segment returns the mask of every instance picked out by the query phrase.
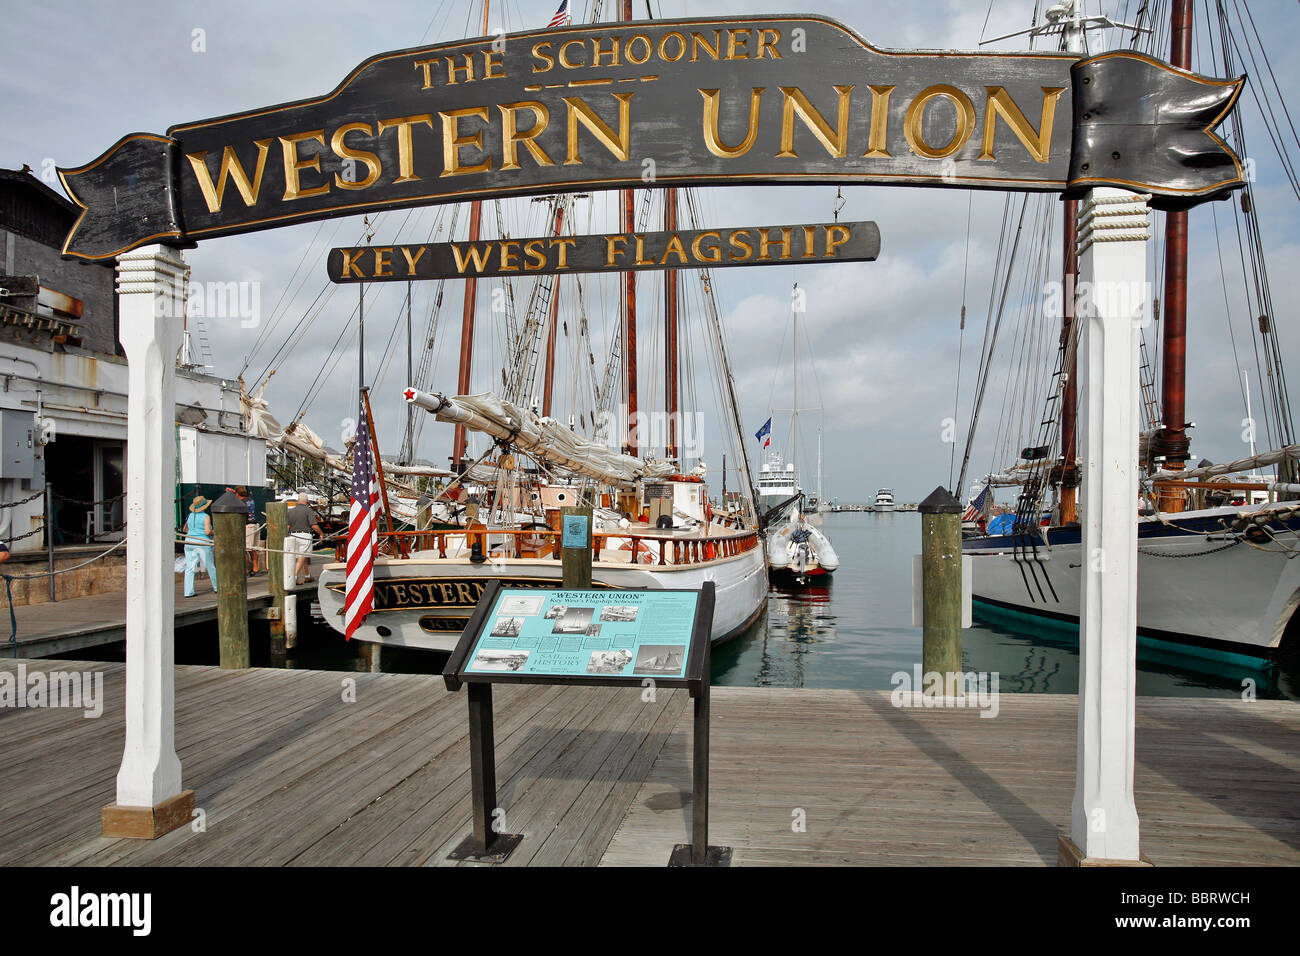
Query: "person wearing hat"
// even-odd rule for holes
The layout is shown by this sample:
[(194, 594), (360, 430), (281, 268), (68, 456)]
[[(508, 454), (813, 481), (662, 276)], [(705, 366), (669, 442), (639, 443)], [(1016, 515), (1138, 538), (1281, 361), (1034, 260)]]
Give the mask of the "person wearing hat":
[(184, 597), (195, 597), (194, 578), (198, 563), (202, 561), (210, 579), (213, 592), (217, 592), (217, 583), (214, 553), (214, 543), (211, 516), (206, 512), (212, 502), (201, 494), (196, 494), (190, 507), (186, 525), (185, 550)]

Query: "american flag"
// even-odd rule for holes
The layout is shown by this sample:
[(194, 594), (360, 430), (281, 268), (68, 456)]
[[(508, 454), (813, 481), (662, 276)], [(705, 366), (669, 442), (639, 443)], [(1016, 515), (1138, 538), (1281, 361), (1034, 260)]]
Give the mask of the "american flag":
[(371, 459), (372, 449), (365, 406), (362, 401), (358, 418), (359, 422), (354, 447), (354, 471), (351, 489), (351, 503), (347, 552), (347, 569), (345, 599), (345, 637), (349, 640), (354, 632), (373, 608), (373, 572), (377, 541), (376, 529), (379, 511), (379, 491), (373, 476)]
[(569, 0), (564, 0), (547, 26), (550, 28), (564, 26), (570, 24), (569, 4)]
[(982, 517), (986, 517), (990, 501), (990, 484), (986, 483), (980, 492), (971, 502), (962, 517), (962, 521), (977, 521)]

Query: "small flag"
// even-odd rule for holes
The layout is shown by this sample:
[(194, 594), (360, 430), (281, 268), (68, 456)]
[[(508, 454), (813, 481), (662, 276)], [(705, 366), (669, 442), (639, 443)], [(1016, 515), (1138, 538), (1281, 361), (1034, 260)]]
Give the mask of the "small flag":
[(772, 420), (770, 417), (756, 434), (756, 439), (763, 442), (764, 449), (770, 445), (770, 437)]
[(990, 501), (990, 484), (986, 483), (980, 492), (971, 502), (962, 517), (962, 521), (977, 521), (981, 518), (986, 517)]
[(354, 471), (351, 489), (351, 503), (347, 549), (345, 599), (345, 638), (350, 639), (354, 632), (373, 608), (373, 572), (377, 541), (377, 523), (379, 511), (379, 491), (372, 472), (372, 451), (365, 406), (362, 401), (358, 418), (359, 423), (354, 446)]
[(569, 4), (569, 0), (563, 0), (556, 12), (549, 23), (547, 28), (551, 28), (568, 25), (570, 23)]

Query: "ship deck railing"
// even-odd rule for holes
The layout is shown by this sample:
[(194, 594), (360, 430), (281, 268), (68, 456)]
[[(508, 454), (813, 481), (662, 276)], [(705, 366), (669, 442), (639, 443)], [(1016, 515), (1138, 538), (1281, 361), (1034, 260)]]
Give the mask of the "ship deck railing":
[[(760, 547), (759, 533), (755, 529), (725, 527), (714, 523), (707, 532), (695, 531), (672, 533), (645, 525), (593, 532), (592, 553), (594, 563), (643, 565), (648, 567), (697, 565), (730, 558)], [(460, 560), (467, 559), (478, 545), (484, 559), (511, 558), (561, 560), (561, 531), (545, 528), (472, 528), (455, 530), (408, 530), (380, 533), (380, 552), (391, 559)], [(335, 545), (335, 562), (346, 562), (346, 541)]]

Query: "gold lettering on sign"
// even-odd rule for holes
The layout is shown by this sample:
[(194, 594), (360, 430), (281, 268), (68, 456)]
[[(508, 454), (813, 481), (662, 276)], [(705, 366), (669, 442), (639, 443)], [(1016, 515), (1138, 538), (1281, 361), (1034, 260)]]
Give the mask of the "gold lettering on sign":
[[(653, 44), (646, 34), (636, 34), (628, 40), (624, 48), (624, 55), (628, 63), (635, 65), (642, 65), (650, 59), (653, 51)], [(639, 54), (633, 54), (634, 46), (639, 45), (640, 50)]]
[(397, 130), (399, 153), (399, 176), (394, 180), (394, 184), (402, 183), (421, 179), (413, 171), (413, 160), (412, 125), (423, 124), (432, 128), (432, 114), (422, 114), (403, 117), (381, 120), (377, 128), (377, 135), (381, 135), (390, 128)]
[(1039, 128), (1036, 132), (1020, 109), (1003, 87), (985, 87), (987, 95), (982, 147), (978, 160), (994, 160), (994, 143), (997, 116), (1001, 116), (1030, 154), (1040, 163), (1047, 163), (1050, 157), (1051, 136), (1057, 100), (1065, 89), (1041, 87), (1044, 95)]
[(719, 51), (721, 47), (721, 29), (714, 29), (714, 42), (711, 46), (701, 33), (691, 32), (692, 50), (690, 61), (697, 62), (699, 58), (699, 52), (701, 48), (715, 61), (719, 59)]
[[(672, 31), (663, 35), (659, 40), (658, 49), (659, 58), (667, 62), (676, 62), (684, 56), (687, 46), (687, 41), (684, 35), (676, 31)], [(668, 55), (667, 48), (669, 40), (676, 40), (676, 47), (674, 55)]]
[(320, 172), (320, 153), (315, 154), (309, 159), (300, 159), (297, 152), (298, 143), (308, 140), (314, 140), (325, 146), (323, 129), (279, 137), (282, 148), (285, 182), (283, 198), (286, 201), (317, 196), (329, 193), (329, 182), (316, 187), (302, 188), (299, 174), (304, 169), (313, 169)]
[(849, 240), (851, 234), (848, 226), (837, 224), (826, 227), (826, 238), (825, 255), (829, 258), (835, 257), (837, 247)]
[(391, 247), (374, 247), (374, 266), (373, 277), (387, 277), (392, 275), (391, 263), (390, 258), (393, 248)]
[(414, 61), (413, 67), (422, 69), (423, 75), (423, 80), (422, 89), (431, 89), (434, 85), (431, 74), (431, 68), (439, 59), (435, 57), (427, 59)]
[[(784, 226), (781, 230), (781, 238), (779, 242), (781, 248), (780, 259), (790, 259), (792, 229)], [(759, 233), (760, 249), (758, 261), (767, 261), (771, 259), (768, 251), (771, 243), (769, 231), (762, 228)]]
[(609, 58), (608, 66), (620, 66), (619, 55), (620, 37), (611, 37), (609, 41), (612, 49), (606, 51), (601, 48), (602, 39), (598, 38), (592, 38), (593, 56), (591, 66), (596, 69), (603, 65), (602, 58)]
[[(691, 246), (692, 253), (698, 261), (713, 262), (721, 261), (721, 247), (717, 244), (721, 239), (720, 233), (715, 231), (700, 232), (692, 241)], [(713, 240), (706, 249), (703, 244), (705, 239)]]
[(342, 250), (343, 260), (341, 273), (343, 277), (355, 276), (359, 278), (364, 278), (366, 277), (359, 267), (357, 260), (366, 250), (362, 249), (351, 250), (345, 249)]
[(482, 162), (471, 165), (461, 165), (460, 150), (464, 148), (475, 148), (482, 151), (482, 130), (470, 134), (460, 135), (458, 126), (460, 119), (473, 117), (488, 123), (488, 112), (486, 107), (471, 107), (463, 109), (439, 112), (442, 121), (443, 139), (444, 169), (439, 177), (485, 172), (491, 169), (491, 157), (486, 157)]
[[(904, 131), (907, 141), (915, 153), (930, 158), (942, 158), (950, 155), (962, 148), (973, 132), (975, 120), (973, 103), (965, 93), (951, 85), (937, 84), (924, 89), (909, 105), (905, 117)], [(955, 131), (949, 142), (941, 147), (932, 147), (924, 140), (923, 125), (924, 114), (927, 104), (938, 98), (948, 99), (955, 107), (957, 119)]]
[(834, 130), (798, 87), (780, 87), (784, 97), (781, 137), (781, 149), (776, 153), (777, 157), (797, 158), (793, 142), (794, 130), (793, 121), (796, 113), (832, 157), (845, 158), (848, 129), (848, 120), (851, 92), (855, 86), (834, 86), (838, 96), (837, 122)]
[(891, 85), (873, 85), (868, 87), (872, 94), (871, 120), (868, 149), (863, 155), (869, 158), (891, 158), (887, 148), (889, 102), (891, 93), (896, 87)]
[(703, 89), (699, 90), (704, 101), (703, 120), (703, 133), (706, 146), (713, 155), (724, 158), (730, 158), (745, 155), (753, 145), (757, 137), (759, 116), (762, 95), (766, 88), (751, 88), (748, 126), (745, 137), (737, 147), (728, 147), (720, 140), (719, 125), (719, 109), (720, 89)]
[(752, 256), (754, 251), (753, 246), (749, 240), (750, 234), (748, 230), (735, 230), (728, 237), (728, 244), (733, 251), (728, 255), (729, 261), (743, 261), (748, 259)]
[(523, 248), (526, 259), (525, 268), (529, 270), (534, 270), (544, 268), (547, 262), (547, 257), (542, 248), (544, 241), (535, 239), (526, 241)]
[(531, 51), (534, 59), (542, 62), (546, 65), (541, 65), (534, 63), (532, 69), (532, 73), (540, 73), (548, 71), (554, 67), (554, 57), (549, 54), (549, 50), (551, 46), (550, 41), (543, 41), (534, 44)]
[(606, 237), (607, 252), (606, 265), (611, 266), (615, 264), (616, 258), (623, 254), (627, 239), (625, 235), (610, 235)]
[(775, 29), (761, 29), (759, 33), (758, 48), (755, 55), (755, 59), (762, 59), (766, 56), (775, 59), (781, 59), (782, 55), (776, 45), (780, 40), (780, 31)]
[(202, 195), (210, 213), (221, 212), (227, 180), (233, 181), (245, 204), (250, 207), (257, 203), (271, 139), (254, 141), (259, 153), (251, 183), (232, 146), (226, 145), (223, 150), (216, 184), (214, 185), (206, 163), (207, 151), (199, 151), (186, 156), (192, 167)]
[(471, 53), (462, 54), (463, 65), (457, 67), (454, 63), (454, 57), (447, 56), (448, 84), (453, 85), (458, 84), (457, 74), (464, 74), (465, 78), (463, 83), (475, 80), (473, 57)]
[(418, 251), (413, 257), (409, 247), (403, 246), (401, 250), (406, 260), (408, 268), (408, 275), (414, 275), (416, 271), (416, 265), (426, 251), (426, 246), (418, 247)]
[[(549, 110), (542, 103), (534, 101), (522, 101), (498, 105), (502, 118), (502, 139), (503, 157), (502, 170), (521, 169), (517, 154), (517, 146), (522, 144), (540, 166), (551, 166), (555, 163), (535, 141), (536, 137), (546, 129), (549, 121)], [(533, 123), (525, 133), (518, 132), (517, 112), (524, 109), (530, 110), (533, 115)]]
[(619, 130), (617, 134), (585, 101), (578, 97), (563, 97), (568, 109), (567, 150), (564, 165), (582, 164), (578, 149), (578, 125), (586, 127), (604, 147), (619, 160), (628, 161), (630, 152), (630, 103), (633, 93), (610, 94), (619, 102)]
[(347, 147), (344, 138), (348, 133), (360, 130), (367, 136), (371, 136), (371, 128), (368, 123), (348, 123), (335, 130), (330, 141), (331, 149), (342, 159), (362, 162), (368, 167), (368, 173), (365, 178), (354, 182), (343, 179), (338, 173), (334, 174), (334, 184), (341, 189), (355, 190), (367, 188), (379, 179), (382, 169), (378, 156), (371, 152)]
[(557, 264), (559, 268), (567, 268), (567, 254), (570, 247), (576, 244), (577, 239), (571, 236), (566, 238), (556, 238), (552, 240), (552, 245), (559, 246), (558, 259)]
[(468, 254), (463, 253), (460, 245), (453, 243), (451, 246), (458, 273), (465, 274), (467, 264), (472, 263), (474, 271), (481, 274), (487, 266), (491, 254), (492, 244), (488, 243), (482, 250), (477, 244), (467, 246)]

